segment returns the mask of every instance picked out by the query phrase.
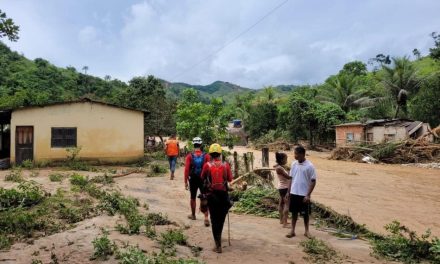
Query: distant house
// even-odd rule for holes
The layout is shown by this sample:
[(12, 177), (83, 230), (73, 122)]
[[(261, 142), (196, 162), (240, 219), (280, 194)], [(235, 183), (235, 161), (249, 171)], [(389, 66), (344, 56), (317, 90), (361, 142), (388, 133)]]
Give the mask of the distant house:
[(81, 147), (79, 158), (83, 160), (93, 160), (103, 162), (129, 162), (137, 160), (143, 157), (144, 149), (144, 112), (127, 108), (123, 108), (113, 105), (88, 99), (83, 99), (77, 101), (49, 104), (41, 106), (24, 107), (7, 111), (0, 111), (1, 159), (10, 158), (11, 163), (21, 164), (24, 160), (43, 161), (63, 160), (67, 157), (66, 148)]
[[(429, 124), (419, 121), (415, 121), (407, 119), (381, 119), (379, 120), (370, 120), (364, 123), (360, 122), (355, 122), (342, 124), (335, 126), (336, 130), (336, 146), (341, 146), (353, 144), (366, 144), (403, 140), (409, 138), (417, 138), (427, 132), (430, 128)], [(430, 138), (431, 142), (432, 138)]]

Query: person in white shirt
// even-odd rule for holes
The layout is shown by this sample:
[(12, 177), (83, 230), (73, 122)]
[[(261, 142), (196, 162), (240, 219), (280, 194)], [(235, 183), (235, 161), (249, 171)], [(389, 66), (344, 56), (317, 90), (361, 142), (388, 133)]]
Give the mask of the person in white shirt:
[(285, 236), (291, 238), (295, 236), (295, 228), (299, 212), (303, 215), (305, 228), (305, 237), (311, 238), (309, 230), (310, 199), (316, 184), (316, 173), (313, 164), (305, 158), (305, 149), (301, 146), (297, 146), (294, 151), (295, 159), (291, 166), (290, 175), (293, 178), (287, 195), (290, 195), (290, 203), (289, 210), (292, 214), (292, 228), (290, 233)]

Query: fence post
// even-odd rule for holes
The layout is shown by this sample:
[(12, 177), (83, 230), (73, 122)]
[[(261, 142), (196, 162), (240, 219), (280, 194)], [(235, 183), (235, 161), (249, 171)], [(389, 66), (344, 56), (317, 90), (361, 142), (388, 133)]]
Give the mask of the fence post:
[(239, 169), (238, 154), (235, 150), (233, 154), (234, 166), (234, 176), (237, 177), (238, 177), (239, 173)]
[(249, 163), (247, 155), (247, 153), (244, 153), (243, 156), (245, 168), (246, 173), (249, 172)]
[(269, 148), (265, 147), (263, 148), (262, 149), (262, 167), (269, 167)]

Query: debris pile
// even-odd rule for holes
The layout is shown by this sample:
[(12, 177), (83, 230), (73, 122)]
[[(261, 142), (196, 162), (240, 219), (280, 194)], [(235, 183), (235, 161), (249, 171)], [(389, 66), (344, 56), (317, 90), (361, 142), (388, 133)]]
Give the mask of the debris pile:
[(277, 142), (263, 144), (261, 143), (257, 143), (255, 144), (255, 148), (259, 150), (265, 147), (269, 148), (269, 151), (273, 152), (276, 151), (287, 151), (292, 149), (292, 148), (291, 144), (285, 141), (275, 141)]
[(398, 142), (391, 142), (372, 145), (368, 145), (368, 147), (356, 146), (345, 146), (336, 148), (331, 154), (330, 159), (341, 160), (348, 160), (360, 162), (367, 156), (369, 156), (381, 162), (394, 164), (417, 163), (440, 162), (440, 144), (430, 143), (425, 140), (416, 139), (418, 140), (409, 139)]

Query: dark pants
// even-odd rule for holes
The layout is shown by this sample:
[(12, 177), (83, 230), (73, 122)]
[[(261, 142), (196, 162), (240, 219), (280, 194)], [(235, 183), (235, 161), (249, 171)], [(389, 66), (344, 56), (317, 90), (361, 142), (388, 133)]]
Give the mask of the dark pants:
[(227, 191), (213, 191), (208, 197), (208, 204), (210, 215), (213, 236), (217, 246), (221, 246), (221, 242), (222, 232), (226, 216), (229, 210), (230, 206), (229, 197)]

